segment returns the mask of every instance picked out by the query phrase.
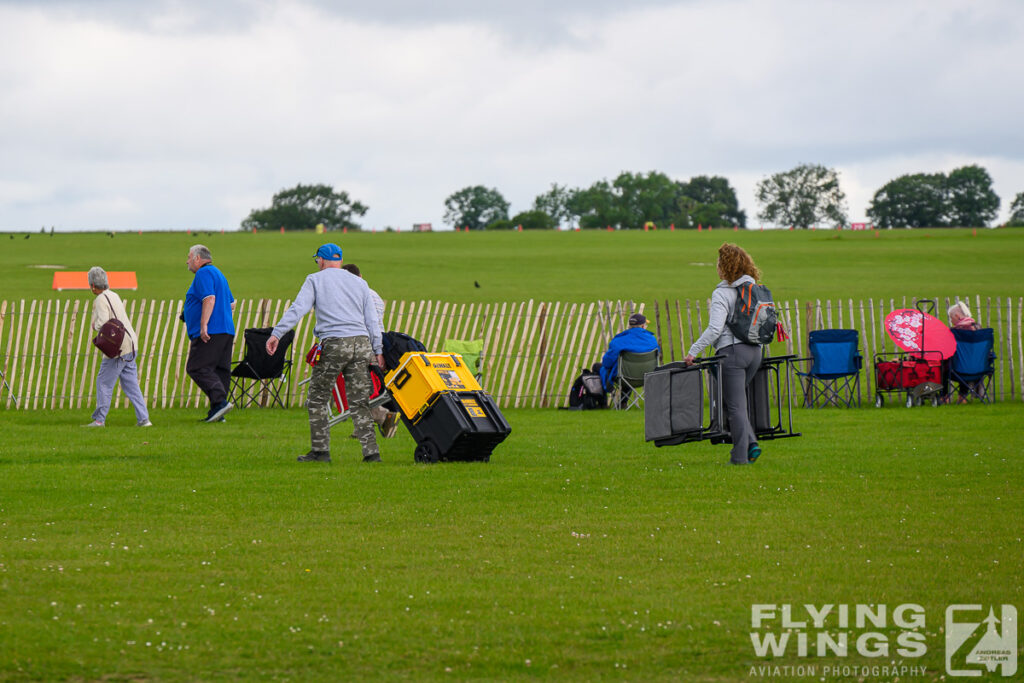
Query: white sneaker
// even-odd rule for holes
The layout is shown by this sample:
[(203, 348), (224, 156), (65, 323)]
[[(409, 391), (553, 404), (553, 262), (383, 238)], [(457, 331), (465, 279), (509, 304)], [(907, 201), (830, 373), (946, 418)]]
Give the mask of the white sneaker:
[(151, 422), (152, 421), (146, 420), (145, 422), (141, 422), (136, 425), (139, 427), (149, 427), (153, 426)]
[(100, 422), (93, 420), (95, 421), (93, 421), (88, 424), (82, 426), (84, 427), (103, 427), (106, 425), (102, 422)]

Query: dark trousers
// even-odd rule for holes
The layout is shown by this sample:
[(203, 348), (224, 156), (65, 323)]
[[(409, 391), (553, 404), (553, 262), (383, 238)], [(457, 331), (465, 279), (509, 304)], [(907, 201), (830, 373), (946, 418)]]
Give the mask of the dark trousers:
[(716, 351), (724, 357), (722, 364), (724, 404), (728, 414), (732, 442), (731, 461), (735, 463), (747, 463), (748, 448), (757, 440), (749, 420), (746, 390), (761, 365), (761, 350), (760, 346), (737, 343)]
[(208, 397), (212, 406), (226, 400), (231, 377), (231, 363), (234, 335), (228, 334), (213, 334), (208, 342), (203, 342), (201, 338), (191, 340), (189, 353), (186, 365), (186, 371), (189, 376)]

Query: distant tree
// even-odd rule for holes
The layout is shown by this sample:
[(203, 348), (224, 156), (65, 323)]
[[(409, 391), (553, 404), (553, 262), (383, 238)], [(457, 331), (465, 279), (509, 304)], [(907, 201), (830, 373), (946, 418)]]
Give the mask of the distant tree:
[(762, 180), (756, 185), (756, 197), (761, 208), (760, 218), (782, 225), (806, 228), (819, 223), (838, 225), (846, 223), (845, 195), (840, 188), (837, 171), (819, 165), (801, 164), (786, 172), (776, 174)]
[(625, 221), (624, 228), (641, 228), (647, 223), (663, 224), (670, 220), (675, 212), (678, 187), (667, 175), (656, 171), (652, 171), (646, 174), (621, 173), (613, 183), (613, 193), (617, 196)]
[(867, 209), (867, 215), (876, 226), (885, 228), (896, 227), (943, 227), (948, 225), (946, 190), (947, 177), (943, 174), (919, 174), (901, 176), (887, 183), (876, 192)]
[(446, 224), (459, 228), (467, 226), (472, 230), (480, 230), (497, 220), (508, 219), (509, 204), (498, 190), (486, 188), (478, 185), (464, 188), (449, 196), (445, 201), (445, 213), (443, 219)]
[(512, 220), (505, 218), (496, 220), (488, 224), (483, 228), (486, 230), (512, 230), (516, 227)]
[(524, 230), (549, 230), (557, 227), (556, 221), (546, 212), (542, 210), (529, 210), (515, 215), (511, 220), (511, 224), (516, 228), (521, 225)]
[(605, 228), (606, 226), (621, 227), (627, 220), (610, 183), (606, 179), (593, 183), (589, 188), (575, 190), (566, 205), (573, 215), (578, 217), (580, 228)]
[(609, 226), (621, 229), (638, 229), (648, 222), (667, 224), (677, 212), (676, 200), (679, 187), (663, 173), (652, 171), (646, 174), (623, 172), (610, 183), (606, 180), (598, 181), (588, 188), (574, 191), (567, 204), (570, 213), (579, 217), (580, 226), (586, 228), (602, 228)]
[(1010, 207), (1011, 213), (1008, 220), (1007, 225), (1017, 227), (1024, 227), (1024, 192), (1020, 192), (1015, 197)]
[(976, 165), (968, 165), (952, 171), (948, 176), (947, 187), (949, 207), (948, 214), (948, 224), (952, 226), (965, 227), (985, 227), (997, 216), (1000, 200), (992, 188), (992, 179), (985, 169)]
[[(740, 210), (736, 194), (726, 178), (718, 176), (694, 176), (687, 182), (677, 182), (679, 195), (676, 206), (680, 214), (691, 219), (684, 223), (684, 220), (676, 221), (678, 227), (696, 227), (696, 225), (710, 225), (747, 227), (745, 211)], [(696, 221), (694, 225), (687, 225), (687, 223)]]
[(970, 165), (952, 171), (948, 176), (942, 173), (903, 175), (889, 182), (876, 192), (867, 210), (868, 217), (880, 227), (975, 227), (988, 225), (996, 216), (1001, 201), (992, 188), (992, 179), (983, 167)]
[(270, 208), (253, 210), (241, 224), (242, 230), (277, 230), (282, 227), (286, 230), (311, 230), (321, 223), (329, 230), (338, 230), (344, 227), (361, 229), (353, 218), (367, 214), (368, 207), (350, 198), (347, 192), (334, 190), (331, 186), (322, 184), (312, 185), (300, 185), (290, 189), (283, 190), (274, 195)]
[(544, 212), (555, 221), (555, 227), (561, 224), (570, 222), (574, 215), (569, 208), (569, 202), (574, 192), (566, 187), (553, 183), (550, 189), (535, 198), (533, 205), (534, 210)]

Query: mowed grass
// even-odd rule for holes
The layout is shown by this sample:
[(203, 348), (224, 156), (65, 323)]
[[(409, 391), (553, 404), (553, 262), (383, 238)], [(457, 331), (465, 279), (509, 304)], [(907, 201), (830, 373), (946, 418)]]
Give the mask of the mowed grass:
[[(926, 609), (926, 656), (903, 662), (927, 667), (926, 681), (943, 676), (943, 614), (948, 603), (1022, 604), (1020, 517), (1024, 503), (1019, 402), (988, 406), (796, 411), (801, 438), (768, 442), (756, 466), (728, 467), (727, 447), (700, 443), (660, 449), (644, 443), (641, 413), (507, 410), (513, 433), (486, 464), (413, 465), (409, 433), (384, 443), (382, 465), (361, 464), (347, 424), (334, 428), (333, 465), (295, 463), (309, 443), (304, 410), (236, 410), (223, 425), (198, 424), (196, 410), (154, 410), (152, 429), (136, 429), (130, 411), (115, 411), (104, 430), (82, 430), (86, 412), (0, 412), (4, 436), (0, 464), (0, 680), (144, 681), (536, 680), (743, 681), (757, 663), (749, 637), (752, 603), (921, 605)], [(896, 654), (878, 660), (827, 658), (817, 664), (876, 664), (902, 660)], [(809, 663), (790, 653), (775, 664)]]
[(890, 230), (874, 232), (794, 231), (662, 231), (630, 231), (329, 234), (229, 233), (60, 234), (0, 235), (0, 290), (6, 299), (89, 297), (88, 292), (51, 292), (53, 265), (80, 271), (97, 264), (111, 271), (137, 271), (140, 289), (129, 296), (157, 299), (181, 298), (192, 279), (184, 266), (188, 247), (200, 241), (211, 248), (215, 263), (227, 274), (236, 298), (291, 298), (314, 266), (311, 257), (321, 242), (336, 241), (343, 247), (346, 261), (357, 263), (370, 283), (385, 299), (461, 302), (634, 300), (653, 304), (654, 300), (706, 298), (717, 280), (714, 265), (720, 243), (733, 240), (751, 251), (763, 271), (765, 281), (778, 299), (888, 298), (949, 296), (1016, 297), (1024, 295), (1019, 265), (1024, 262), (1024, 229)]

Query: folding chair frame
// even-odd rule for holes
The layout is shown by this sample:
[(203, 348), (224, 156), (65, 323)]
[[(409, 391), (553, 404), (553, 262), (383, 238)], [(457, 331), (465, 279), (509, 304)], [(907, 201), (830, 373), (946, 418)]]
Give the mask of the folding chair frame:
[[(848, 408), (853, 407), (854, 400), (859, 408), (861, 404), (860, 387), (860, 376), (859, 371), (854, 374), (831, 378), (803, 373), (798, 373), (803, 385), (804, 402), (803, 407), (808, 408), (832, 405), (837, 407), (844, 406)], [(795, 359), (798, 361), (811, 359)]]
[[(281, 374), (277, 377), (264, 379), (255, 379), (233, 376), (229, 393), (229, 399), (237, 408), (245, 408), (255, 404), (261, 407), (272, 407), (276, 405), (285, 409), (289, 400), (291, 387), (290, 376), (292, 365), (291, 359), (285, 359)], [(243, 360), (232, 364), (233, 368), (241, 366), (251, 366)], [(281, 399), (281, 390), (285, 391), (285, 400)]]
[[(854, 363), (855, 369), (852, 373), (842, 374), (827, 373), (823, 374), (812, 374), (811, 371), (816, 360), (815, 356), (800, 358), (788, 355), (787, 362), (791, 365), (801, 362), (811, 362), (811, 368), (806, 372), (796, 372), (802, 386), (804, 408), (831, 406), (852, 408), (855, 400), (857, 406), (861, 407), (860, 375), (863, 361), (859, 348), (859, 334), (857, 338), (858, 346), (855, 350)], [(809, 336), (808, 348), (812, 347)]]
[[(647, 364), (648, 360), (653, 360), (649, 372), (657, 368), (660, 352), (656, 349), (648, 352), (636, 352), (624, 351), (619, 355), (618, 364), (618, 372), (614, 387), (613, 398), (613, 408), (621, 410), (627, 410), (633, 407), (641, 408), (644, 401), (643, 389), (644, 385), (644, 379), (643, 374), (627, 376), (624, 370), (624, 359), (630, 364), (634, 364), (638, 366)], [(626, 355), (632, 357), (627, 360)], [(621, 405), (625, 400), (625, 406)]]
[[(350, 408), (344, 408), (340, 411), (337, 410), (337, 406), (345, 406), (346, 400), (344, 400), (336, 380), (332, 390), (332, 398), (335, 399), (328, 404), (330, 415), (328, 422), (329, 428), (346, 421), (351, 417), (352, 412)], [(382, 392), (376, 397), (370, 399), (369, 406), (371, 409), (389, 402), (392, 399), (390, 393), (382, 387)], [(299, 381), (298, 386), (302, 386), (311, 382), (311, 377)]]
[[(294, 331), (289, 331), (283, 336), (277, 353), (289, 355), (282, 362), (281, 373), (268, 377), (262, 377), (255, 367), (249, 362), (250, 344), (248, 337), (251, 331), (260, 331), (270, 328), (249, 328), (244, 331), (245, 354), (242, 359), (231, 364), (232, 369), (230, 386), (228, 390), (228, 400), (238, 408), (244, 408), (254, 405), (261, 407), (272, 407), (276, 405), (285, 409), (290, 399), (292, 361), (290, 357)], [(236, 374), (239, 368), (245, 368), (253, 377), (240, 376)], [(281, 391), (285, 391), (285, 399), (281, 398)]]

